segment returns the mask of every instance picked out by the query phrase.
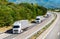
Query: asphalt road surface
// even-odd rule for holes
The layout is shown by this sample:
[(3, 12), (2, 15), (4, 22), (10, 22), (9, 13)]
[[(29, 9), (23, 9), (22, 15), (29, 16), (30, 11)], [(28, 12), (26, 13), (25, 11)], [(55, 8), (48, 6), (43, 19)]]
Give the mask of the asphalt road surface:
[(56, 23), (56, 25), (55, 23), (53, 28), (46, 37), (45, 39), (60, 39), (60, 13), (57, 14), (58, 19)]

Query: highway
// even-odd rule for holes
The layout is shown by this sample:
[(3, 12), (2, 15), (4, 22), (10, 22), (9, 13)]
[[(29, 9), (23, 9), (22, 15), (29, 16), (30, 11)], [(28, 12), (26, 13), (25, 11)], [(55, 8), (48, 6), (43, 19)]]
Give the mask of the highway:
[[(58, 13), (57, 15), (58, 17), (58, 21), (57, 19), (56, 25), (55, 23), (53, 28), (45, 38), (46, 39), (60, 39), (60, 13)], [(51, 24), (51, 26), (52, 26), (52, 25)]]
[(45, 24), (46, 25), (50, 22), (51, 22), (54, 17), (52, 14), (51, 17), (50, 17), (43, 22), (36, 26), (23, 33), (19, 35), (12, 39), (28, 39), (28, 37), (32, 35), (36, 32), (37, 32), (39, 28), (41, 30), (44, 26), (45, 28)]
[(17, 34), (5, 33), (0, 34), (0, 39), (23, 39), (27, 38), (31, 35), (33, 34), (40, 29), (41, 30), (44, 26), (45, 28), (45, 24), (46, 25), (53, 20), (54, 16), (52, 14), (51, 16), (41, 23), (39, 24), (31, 25), (34, 27), (31, 27), (27, 30), (20, 34)]
[(53, 24), (44, 32), (38, 37), (36, 38), (39, 39), (60, 39), (60, 13), (55, 12), (57, 15), (57, 17)]

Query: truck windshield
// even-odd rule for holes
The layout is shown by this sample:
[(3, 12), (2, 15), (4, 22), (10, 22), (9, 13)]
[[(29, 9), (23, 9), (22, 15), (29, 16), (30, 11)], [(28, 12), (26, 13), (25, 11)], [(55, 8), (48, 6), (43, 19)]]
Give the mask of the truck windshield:
[(38, 17), (36, 20), (40, 20)]
[(19, 26), (13, 26), (13, 28), (19, 28)]

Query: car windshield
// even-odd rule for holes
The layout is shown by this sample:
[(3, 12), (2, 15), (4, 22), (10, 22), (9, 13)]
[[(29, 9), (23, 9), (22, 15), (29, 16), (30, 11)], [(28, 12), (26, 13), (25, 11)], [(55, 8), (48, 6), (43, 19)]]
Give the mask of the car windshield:
[(13, 26), (13, 28), (19, 28), (19, 26)]
[(38, 17), (36, 20), (40, 20)]

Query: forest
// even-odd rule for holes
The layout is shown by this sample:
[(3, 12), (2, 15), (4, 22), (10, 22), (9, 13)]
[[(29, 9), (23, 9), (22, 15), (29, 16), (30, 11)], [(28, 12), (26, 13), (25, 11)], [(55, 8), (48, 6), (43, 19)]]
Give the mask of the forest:
[(0, 0), (0, 27), (9, 26), (11, 26), (15, 21), (27, 19), (29, 20), (34, 19), (37, 17), (35, 16), (44, 15), (45, 15), (47, 11), (48, 10), (44, 7), (37, 4), (29, 3), (24, 3), (16, 4), (9, 2), (6, 0)]

